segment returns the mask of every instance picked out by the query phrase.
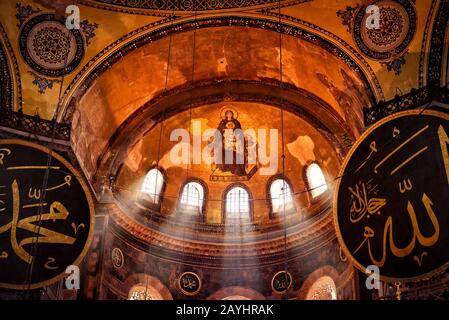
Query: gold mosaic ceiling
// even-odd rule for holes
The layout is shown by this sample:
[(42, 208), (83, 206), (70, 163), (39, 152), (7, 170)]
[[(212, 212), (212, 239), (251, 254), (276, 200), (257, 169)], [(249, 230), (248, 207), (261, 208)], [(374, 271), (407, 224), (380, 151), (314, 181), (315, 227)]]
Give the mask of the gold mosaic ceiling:
[[(380, 6), (384, 24), (379, 32), (357, 32), (363, 19), (359, 11), (362, 1), (350, 0), (309, 0), (281, 1), (280, 16), (278, 2), (270, 0), (187, 1), (101, 0), (79, 0), (81, 28), (72, 39), (70, 60), (66, 69), (58, 67), (58, 48), (64, 44), (56, 37), (48, 47), (38, 45), (51, 33), (58, 34), (58, 24), (52, 20), (60, 18), (64, 8), (73, 1), (61, 0), (56, 1), (40, 0), (9, 0), (0, 2), (1, 39), (3, 47), (7, 53), (15, 82), (14, 89), (13, 110), (21, 109), (25, 114), (38, 115), (44, 119), (51, 119), (54, 115), (59, 96), (60, 86), (62, 86), (63, 109), (67, 108), (76, 91), (99, 64), (115, 54), (123, 55), (120, 49), (136, 38), (174, 24), (181, 24), (187, 21), (224, 17), (248, 18), (275, 23), (279, 20), (289, 28), (303, 32), (311, 39), (317, 36), (347, 55), (366, 76), (376, 101), (392, 99), (396, 94), (406, 93), (415, 88), (426, 85), (426, 78), (432, 27), (442, 0), (425, 0), (375, 1)], [(344, 91), (343, 83), (336, 82), (335, 87)], [(331, 97), (336, 105), (340, 103), (338, 97)], [(295, 64), (294, 58), (287, 63)], [(317, 88), (315, 94), (324, 89)], [(41, 29), (34, 28), (39, 24)], [(123, 81), (134, 81), (128, 78)]]

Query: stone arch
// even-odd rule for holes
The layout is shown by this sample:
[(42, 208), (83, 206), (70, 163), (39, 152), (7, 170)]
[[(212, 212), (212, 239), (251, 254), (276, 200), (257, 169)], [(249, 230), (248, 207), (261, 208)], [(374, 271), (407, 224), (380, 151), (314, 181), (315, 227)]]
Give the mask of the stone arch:
[(338, 289), (343, 283), (342, 278), (338, 273), (336, 269), (330, 266), (325, 266), (316, 270), (309, 275), (304, 282), (299, 291), (298, 296), (298, 300), (307, 300), (310, 296), (311, 290), (313, 290), (316, 285), (317, 281), (322, 281), (322, 278), (326, 280), (331, 279), (335, 285), (336, 295), (336, 299), (339, 299), (338, 293)]
[(2, 24), (0, 24), (0, 79), (1, 77), (0, 86), (1, 93), (0, 100), (0, 109), (11, 111), (17, 111), (21, 109), (21, 86), (20, 75), (17, 62), (10, 43)]
[(306, 300), (337, 300), (337, 289), (334, 281), (331, 277), (327, 276), (322, 276), (313, 283), (306, 296)]
[[(119, 130), (124, 124), (129, 129), (146, 130), (160, 120), (161, 113), (167, 106), (167, 95), (177, 98), (178, 105), (193, 97), (191, 91), (198, 87), (209, 87), (196, 98), (196, 103), (201, 104), (201, 98), (223, 100), (223, 96), (231, 96), (235, 93), (241, 96), (249, 96), (248, 92), (238, 92), (242, 84), (262, 84), (274, 88), (278, 87), (279, 70), (277, 22), (260, 17), (225, 16), (221, 17), (206, 17), (195, 21), (187, 20), (171, 25), (164, 25), (157, 29), (144, 32), (107, 56), (98, 57), (79, 74), (66, 92), (63, 105), (67, 106), (73, 96), (77, 99), (72, 111), (66, 110), (61, 119), (72, 119), (72, 146), (85, 173), (91, 180), (104, 174), (98, 167), (111, 160), (108, 151), (121, 135)], [(343, 49), (330, 40), (295, 25), (284, 24), (284, 50), (297, 60), (284, 70), (283, 90), (300, 92), (305, 99), (329, 105), (342, 118), (347, 117), (341, 106), (351, 106), (351, 112), (358, 112), (358, 119), (363, 122), (362, 108), (376, 103), (378, 90), (373, 87), (374, 72), (368, 76), (362, 67), (347, 52), (348, 48)], [(217, 50), (229, 41), (242, 41), (253, 36), (248, 42), (253, 46), (244, 53), (256, 63), (249, 65), (239, 52)], [(192, 59), (185, 47), (190, 43), (195, 29), (198, 42), (195, 66), (195, 76), (192, 82)], [(164, 88), (168, 51), (168, 37), (170, 33), (174, 37), (169, 74), (168, 88)], [(318, 77), (318, 73), (326, 73), (326, 58), (339, 67), (325, 78)], [(151, 109), (154, 117), (147, 117), (141, 122), (134, 121), (139, 114), (145, 113), (145, 109)], [(350, 77), (357, 86), (347, 84), (341, 72)], [(347, 101), (363, 95), (362, 100), (352, 104)], [(321, 66), (320, 70), (306, 62), (311, 60)], [(98, 118), (103, 119), (108, 125), (99, 124)], [(308, 54), (316, 55), (312, 57), (298, 58)], [(231, 48), (239, 47), (232, 43), (227, 45)], [(323, 93), (318, 100), (316, 92), (324, 92)], [(216, 50), (209, 50), (208, 43)], [(234, 37), (227, 37), (230, 32)], [(131, 142), (129, 137), (124, 139)], [(234, 82), (235, 86), (228, 83)]]

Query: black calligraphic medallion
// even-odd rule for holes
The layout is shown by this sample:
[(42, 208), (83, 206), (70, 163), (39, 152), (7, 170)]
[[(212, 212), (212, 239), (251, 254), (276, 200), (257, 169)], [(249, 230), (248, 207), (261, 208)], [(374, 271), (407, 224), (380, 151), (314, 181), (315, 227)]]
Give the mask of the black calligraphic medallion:
[(278, 271), (273, 277), (271, 282), (272, 290), (277, 293), (283, 293), (287, 291), (290, 287), (292, 284), (292, 277), (290, 273), (285, 271)]
[(122, 268), (124, 264), (124, 256), (122, 251), (118, 248), (114, 248), (111, 253), (111, 258), (113, 266), (118, 269)]
[(339, 240), (345, 254), (355, 266), (364, 272), (375, 270), (372, 266), (378, 266), (381, 280), (390, 281), (415, 281), (429, 277), (443, 271), (448, 266), (449, 256), (449, 114), (432, 110), (413, 110), (395, 114), (380, 121), (368, 129), (353, 147), (346, 158), (340, 173), (341, 179), (337, 183), (334, 204), (334, 220)]
[(184, 272), (179, 278), (179, 282), (178, 284), (181, 291), (183, 293), (186, 295), (192, 296), (197, 294), (200, 291), (202, 283), (200, 278), (196, 273), (192, 272)]
[[(49, 285), (63, 278), (67, 267), (71, 265), (78, 265), (86, 253), (93, 235), (94, 213), (93, 202), (88, 189), (77, 171), (63, 158), (54, 152), (49, 156), (50, 150), (39, 145), (19, 140), (0, 140), (0, 287), (15, 289), (33, 289)], [(48, 179), (46, 185), (44, 182), (46, 175)]]

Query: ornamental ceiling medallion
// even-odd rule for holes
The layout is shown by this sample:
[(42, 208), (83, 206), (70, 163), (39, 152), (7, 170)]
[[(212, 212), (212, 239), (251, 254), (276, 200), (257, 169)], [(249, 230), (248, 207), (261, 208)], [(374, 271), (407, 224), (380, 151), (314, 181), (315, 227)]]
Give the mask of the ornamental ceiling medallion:
[[(401, 66), (406, 63), (405, 58), (409, 46), (416, 32), (417, 22), (417, 14), (414, 4), (409, 0), (397, 0), (395, 1), (381, 0), (371, 3), (379, 8), (380, 18), (380, 28), (374, 28), (370, 29), (366, 27), (368, 18), (371, 16), (366, 13), (366, 6), (358, 6), (358, 10), (346, 11), (346, 19), (344, 23), (349, 25), (358, 49), (365, 55), (372, 59), (377, 60), (387, 67), (389, 71), (394, 70), (398, 75), (401, 71)], [(338, 14), (343, 18), (343, 11)]]
[(122, 251), (120, 248), (114, 247), (111, 253), (111, 258), (113, 266), (117, 269), (119, 269), (123, 267), (124, 263), (124, 256)]
[(293, 282), (293, 280), (292, 276), (289, 272), (285, 271), (279, 271), (272, 277), (271, 284), (272, 290), (276, 293), (281, 294), (286, 292), (291, 286)]
[(194, 296), (198, 294), (201, 289), (202, 284), (201, 279), (198, 274), (197, 274), (193, 272), (186, 272), (182, 273), (178, 280), (178, 286), (182, 293), (188, 296)]
[(85, 51), (84, 40), (80, 30), (73, 29), (69, 33), (63, 21), (55, 20), (54, 14), (43, 13), (31, 17), (29, 20), (25, 21), (20, 30), (19, 39), (19, 48), (22, 56), (26, 63), (35, 71), (43, 75), (51, 77), (59, 77), (71, 73), (81, 62)]

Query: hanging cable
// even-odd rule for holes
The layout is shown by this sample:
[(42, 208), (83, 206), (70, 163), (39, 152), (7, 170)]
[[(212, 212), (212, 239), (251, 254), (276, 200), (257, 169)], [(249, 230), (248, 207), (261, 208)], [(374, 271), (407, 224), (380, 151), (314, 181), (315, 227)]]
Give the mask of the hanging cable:
[(286, 194), (285, 167), (285, 145), (284, 122), (283, 97), (283, 58), (282, 35), (281, 5), (281, 0), (278, 0), (278, 14), (279, 18), (278, 22), (279, 38), (279, 77), (280, 99), (280, 109), (281, 131), (281, 168), (283, 180), (282, 195), (282, 210), (283, 214), (284, 234), (284, 270), (285, 282), (287, 285), (286, 290), (283, 298), (288, 300), (288, 295), (289, 285), (292, 279), (289, 279), (289, 275), (287, 271), (288, 267), (287, 242), (287, 227), (286, 210), (285, 206), (286, 202)]
[[(183, 188), (187, 188), (187, 190), (181, 190), (181, 199), (185, 191), (187, 192), (185, 201), (186, 203), (186, 211), (190, 210), (190, 202), (189, 204), (191, 194), (190, 192), (194, 193), (196, 187), (189, 185), (189, 171), (191, 160), (192, 162), (190, 149), (195, 147), (189, 140), (188, 153), (188, 159), (186, 169), (186, 183)], [(194, 86), (195, 71), (196, 53), (196, 16), (197, 14), (196, 9), (194, 6), (193, 27), (192, 64), (191, 81)], [(204, 197), (205, 195), (203, 190), (203, 199), (201, 199), (199, 189), (198, 192), (198, 202), (197, 204), (198, 216), (202, 214), (202, 209), (204, 205)], [(191, 127), (192, 125), (192, 107), (189, 102), (189, 114), (188, 127), (189, 139), (193, 139)], [(186, 224), (183, 224), (182, 243), (182, 249), (183, 257), (185, 254), (185, 244)], [(187, 214), (182, 209), (181, 214)], [(186, 219), (183, 216), (182, 219)], [(190, 189), (193, 188), (193, 190)]]
[[(167, 62), (165, 78), (164, 93), (167, 91), (168, 84), (170, 63), (172, 46), (173, 36), (172, 28), (175, 20), (175, 12), (176, 6), (174, 6), (171, 16), (171, 22), (169, 28), (169, 40), (167, 58)], [(160, 166), (159, 165), (160, 161), (161, 147), (162, 138), (166, 111), (167, 107), (163, 107), (162, 114), (160, 121), (160, 128), (157, 153), (156, 170), (159, 170)], [(165, 182), (163, 176), (162, 186), (158, 193), (158, 182), (159, 174), (156, 174), (155, 182), (154, 187), (155, 188), (153, 196), (154, 200), (160, 208), (160, 212), (162, 212), (162, 199), (163, 185)], [(149, 278), (146, 271), (147, 264), (145, 264), (144, 269), (144, 275), (146, 280), (144, 300), (147, 300), (149, 282)], [(148, 259), (151, 260), (151, 247), (152, 239), (149, 239), (148, 250)], [(153, 219), (150, 219), (150, 229), (153, 230)]]
[[(198, 12), (194, 11), (193, 26), (194, 26), (193, 33), (193, 40), (192, 61), (192, 68), (191, 79), (192, 85), (194, 84), (195, 72), (196, 52), (196, 17), (197, 13)], [(193, 130), (191, 130), (192, 122), (192, 107), (190, 103), (189, 104), (189, 122), (188, 127), (189, 137), (191, 137), (192, 133)], [(190, 147), (189, 146), (188, 153), (188, 161), (186, 171), (186, 175), (188, 179), (189, 176), (189, 167), (191, 159)]]
[[(61, 108), (61, 102), (65, 76), (65, 70), (68, 64), (68, 57), (70, 50), (70, 45), (73, 35), (73, 33), (68, 29), (67, 53), (65, 56), (63, 66), (63, 72), (61, 79), (56, 108), (52, 119), (53, 127), (50, 143), (48, 147), (49, 151), (47, 158), (47, 162), (41, 189), (42, 194), (39, 203), (37, 216), (38, 216), (37, 222), (34, 226), (33, 231), (34, 237), (33, 235), (30, 251), (31, 260), (29, 265), (27, 266), (25, 284), (26, 285), (29, 298), (31, 298), (31, 283), (33, 279), (33, 275), (35, 262), (35, 257), (40, 230), (42, 225), (43, 205), (45, 202), (47, 188), (50, 172), (50, 167), (53, 157), (53, 152), (58, 122), (57, 121)], [(76, 5), (78, 0), (73, 0), (72, 5)]]

